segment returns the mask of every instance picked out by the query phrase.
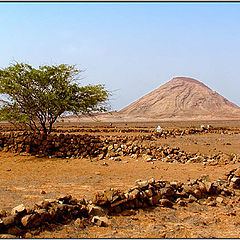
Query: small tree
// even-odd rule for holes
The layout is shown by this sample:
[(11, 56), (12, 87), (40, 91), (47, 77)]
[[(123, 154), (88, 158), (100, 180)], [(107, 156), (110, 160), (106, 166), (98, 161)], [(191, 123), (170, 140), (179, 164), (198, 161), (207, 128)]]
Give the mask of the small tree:
[(0, 93), (2, 96), (1, 100), (2, 104), (0, 111), (0, 120), (6, 120), (16, 125), (17, 124), (27, 127), (35, 131), (43, 131), (45, 135), (48, 135), (52, 130), (53, 125), (57, 119), (65, 113), (82, 114), (89, 114), (93, 112), (102, 112), (107, 110), (107, 106), (106, 103), (109, 98), (110, 94), (104, 87), (103, 85), (95, 85), (79, 86), (79, 73), (83, 72), (74, 66), (65, 64), (49, 66), (41, 66), (37, 69), (25, 63), (15, 63), (4, 69), (0, 69)]

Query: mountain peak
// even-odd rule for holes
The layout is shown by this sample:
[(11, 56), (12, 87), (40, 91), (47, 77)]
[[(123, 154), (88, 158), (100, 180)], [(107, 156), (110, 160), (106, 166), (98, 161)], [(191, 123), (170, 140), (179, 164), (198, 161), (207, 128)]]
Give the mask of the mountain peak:
[(169, 82), (179, 82), (188, 83), (199, 84), (205, 86), (207, 85), (205, 85), (201, 82), (193, 78), (187, 77), (176, 77), (172, 78)]
[(174, 77), (173, 79), (156, 89), (141, 98), (120, 111), (121, 114), (133, 117), (138, 117), (160, 119), (210, 119), (232, 119), (236, 118), (240, 119), (240, 108), (209, 88), (201, 82), (195, 79), (187, 77)]

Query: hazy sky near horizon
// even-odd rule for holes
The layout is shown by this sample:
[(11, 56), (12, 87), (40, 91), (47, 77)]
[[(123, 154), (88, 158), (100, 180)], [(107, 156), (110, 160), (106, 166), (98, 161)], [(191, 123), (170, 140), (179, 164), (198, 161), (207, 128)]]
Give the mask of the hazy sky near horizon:
[(119, 110), (178, 75), (195, 78), (236, 104), (240, 107), (240, 65), (240, 3), (0, 3), (0, 27), (1, 31), (0, 44), (0, 68), (7, 67), (12, 61), (23, 61), (36, 67), (43, 64), (58, 64), (62, 63), (75, 64), (86, 71), (82, 74), (84, 84), (105, 84), (107, 88), (113, 92), (111, 103), (113, 110)]

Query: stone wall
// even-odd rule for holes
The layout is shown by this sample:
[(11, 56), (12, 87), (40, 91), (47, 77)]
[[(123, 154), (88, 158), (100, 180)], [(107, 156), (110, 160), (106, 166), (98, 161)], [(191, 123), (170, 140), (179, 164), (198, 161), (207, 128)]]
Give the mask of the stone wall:
[(151, 162), (156, 161), (183, 163), (202, 163), (212, 165), (221, 164), (234, 163), (240, 161), (239, 155), (234, 154), (228, 155), (223, 153), (219, 153), (214, 155), (208, 156), (201, 154), (191, 154), (184, 151), (177, 147), (164, 146), (158, 145), (156, 141), (152, 141), (151, 136), (126, 136), (122, 135), (116, 136), (96, 136), (85, 134), (86, 135), (68, 134), (52, 134), (46, 137), (44, 134), (34, 134), (26, 132), (13, 132), (9, 133), (0, 133), (0, 149), (4, 151), (25, 152), (41, 157), (57, 157), (62, 158), (81, 157), (96, 158), (98, 161), (106, 158), (110, 158), (114, 160), (119, 160), (119, 157), (128, 156), (134, 159), (141, 158), (145, 161)]
[(0, 146), (2, 150), (7, 151), (25, 152), (40, 156), (46, 156), (65, 157), (80, 156), (84, 157), (89, 156), (93, 157), (99, 155), (104, 145), (102, 141), (97, 137), (92, 136), (88, 135), (84, 135), (54, 134), (47, 136), (40, 134), (22, 133), (12, 132), (10, 133), (5, 133), (0, 135)]

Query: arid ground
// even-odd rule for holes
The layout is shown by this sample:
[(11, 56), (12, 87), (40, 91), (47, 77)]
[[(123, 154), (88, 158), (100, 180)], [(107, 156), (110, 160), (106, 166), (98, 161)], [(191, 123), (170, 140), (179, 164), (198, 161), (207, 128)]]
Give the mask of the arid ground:
[[(74, 197), (91, 199), (97, 191), (110, 187), (128, 190), (138, 179), (147, 180), (151, 178), (185, 182), (189, 179), (196, 179), (206, 173), (212, 181), (223, 178), (226, 173), (235, 168), (240, 167), (240, 162), (219, 164), (212, 166), (200, 163), (175, 163), (163, 162), (159, 160), (148, 162), (142, 158), (134, 159), (129, 156), (121, 157), (121, 161), (115, 161), (111, 159), (91, 160), (87, 158), (79, 159), (39, 158), (26, 153), (1, 152), (0, 153), (0, 209), (8, 210), (22, 203), (29, 205), (46, 198), (54, 198), (62, 194), (70, 194)], [(174, 205), (172, 209), (158, 206), (149, 208), (135, 210), (126, 216), (122, 214), (116, 214), (109, 217), (111, 224), (106, 227), (101, 227), (90, 225), (82, 229), (72, 222), (66, 225), (55, 225), (52, 230), (45, 230), (39, 233), (33, 232), (31, 236), (35, 238), (124, 238), (210, 238), (240, 238), (240, 216), (239, 211), (240, 193), (237, 189), (234, 196), (226, 197), (223, 202), (219, 202), (213, 207), (198, 201), (182, 206)], [(178, 147), (188, 153), (212, 154), (221, 152), (227, 154), (240, 154), (240, 133), (230, 134), (205, 133), (156, 139), (158, 146), (167, 145), (171, 147)], [(132, 135), (148, 135), (136, 130), (141, 129), (151, 129), (153, 132), (158, 124), (164, 129), (198, 127), (204, 122), (192, 122), (150, 122), (146, 123), (126, 122), (112, 123), (111, 127), (118, 130), (130, 128), (135, 128), (136, 132), (125, 133), (115, 132), (101, 132), (96, 130), (108, 127), (110, 123), (96, 122), (72, 123), (57, 123), (56, 128), (63, 131), (78, 129), (94, 129), (96, 132), (87, 132), (87, 134), (102, 135)], [(240, 130), (240, 121), (213, 121), (209, 123), (214, 127), (222, 127), (235, 130)], [(85, 132), (77, 132), (82, 135)]]

